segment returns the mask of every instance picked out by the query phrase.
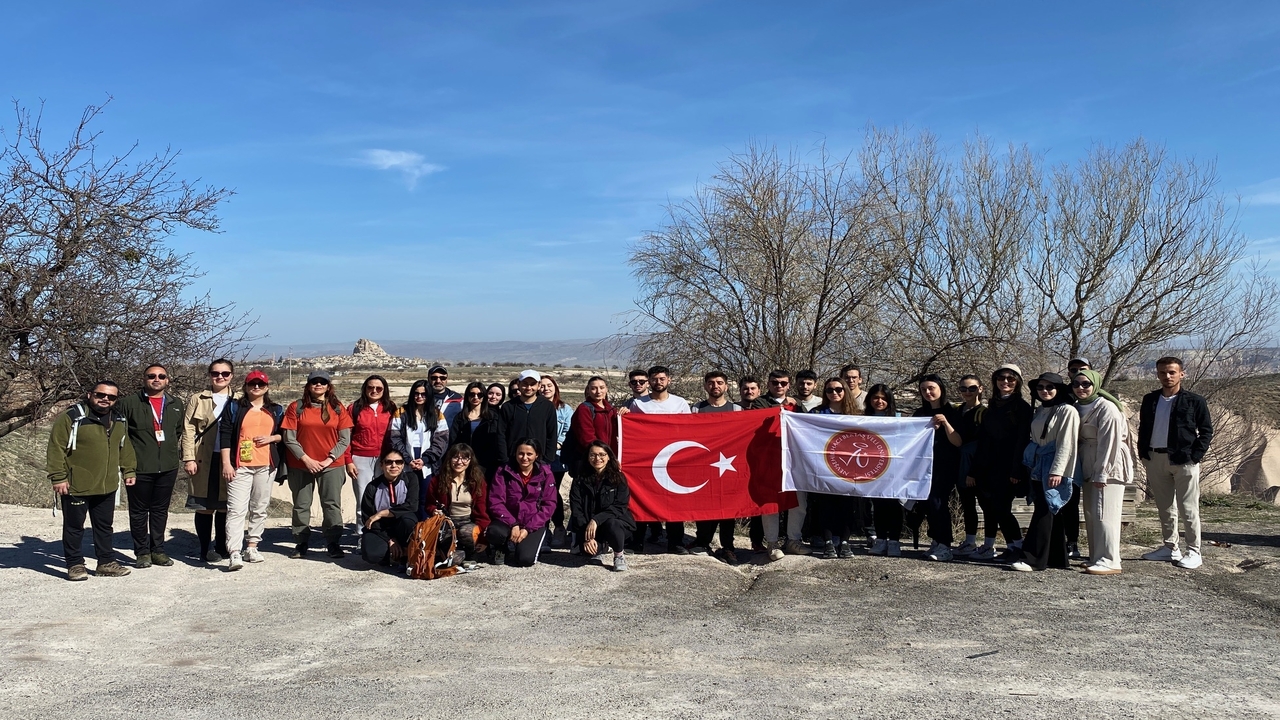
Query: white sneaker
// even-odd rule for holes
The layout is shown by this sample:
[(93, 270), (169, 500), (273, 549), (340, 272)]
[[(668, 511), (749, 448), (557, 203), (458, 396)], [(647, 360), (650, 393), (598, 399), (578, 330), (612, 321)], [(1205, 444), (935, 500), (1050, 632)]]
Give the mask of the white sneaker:
[(260, 563), (264, 561), (263, 557), (256, 547), (251, 547), (246, 549), (243, 556), (244, 561), (250, 563)]
[(984, 544), (984, 545), (978, 548), (972, 553), (970, 554), (970, 558), (974, 560), (994, 560), (996, 556), (994, 546), (989, 546)]
[(888, 540), (876, 539), (868, 552), (873, 555), (883, 556), (887, 554), (888, 548)]
[(927, 555), (927, 559), (940, 562), (948, 562), (953, 560), (953, 552), (950, 547), (939, 543), (935, 545), (931, 552)]
[(239, 570), (243, 567), (244, 563), (243, 564), (241, 553), (237, 552), (232, 552), (229, 560), (228, 571), (235, 571)]
[(1034, 568), (1025, 562), (1019, 561), (1013, 563), (1009, 566), (1011, 570), (1022, 572), (1033, 572)]
[(887, 556), (892, 557), (901, 557), (901, 552), (900, 541), (890, 540), (887, 547)]
[(769, 543), (769, 550), (768, 557), (770, 562), (774, 562), (782, 560), (785, 555), (779, 542)]
[(1183, 557), (1180, 551), (1177, 547), (1170, 547), (1165, 545), (1141, 556), (1143, 560), (1171, 562), (1179, 562)]
[(959, 547), (955, 548), (952, 552), (954, 556), (963, 557), (972, 555), (978, 548), (975, 542), (966, 540)]
[(1175, 563), (1177, 567), (1184, 569), (1196, 569), (1202, 566), (1202, 557), (1200, 553), (1194, 550), (1189, 550), (1185, 557)]

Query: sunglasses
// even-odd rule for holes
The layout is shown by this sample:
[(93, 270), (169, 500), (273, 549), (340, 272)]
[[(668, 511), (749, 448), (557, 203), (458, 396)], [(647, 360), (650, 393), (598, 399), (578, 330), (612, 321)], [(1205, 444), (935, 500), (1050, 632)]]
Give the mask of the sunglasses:
[(231, 377), (233, 373), (230, 371), (209, 371), (208, 375), (211, 377), (220, 378), (227, 378)]
[(404, 465), (406, 462), (402, 459), (398, 460), (392, 459), (387, 459), (382, 461), (384, 465)]
[(424, 398), (430, 396), (427, 392), (416, 391), (412, 393), (412, 397), (422, 397)]
[(384, 392), (385, 388), (381, 386), (366, 386), (364, 391), (371, 393), (380, 393)]
[(779, 386), (784, 387), (790, 385), (790, 381), (778, 380), (771, 380), (770, 384), (774, 386)]
[(1053, 385), (1040, 384), (1035, 387), (1038, 392), (1056, 392), (1057, 388)]
[(481, 398), (485, 394), (478, 392), (468, 392), (465, 397), (472, 398)]
[(100, 400), (108, 400), (115, 401), (119, 396), (115, 394), (103, 393), (95, 391), (91, 394), (93, 394), (94, 398)]
[(443, 381), (447, 380), (447, 375), (433, 375), (429, 376), (429, 380), (434, 381)]
[(1094, 387), (1093, 383), (1086, 381), (1078, 381), (1072, 383), (1071, 386), (1073, 388), (1088, 389)]
[(979, 386), (975, 385), (970, 386), (962, 386), (959, 388), (959, 392), (967, 394), (979, 392)]
[(309, 381), (309, 385), (327, 386), (331, 383), (326, 380), (317, 378)]
[(162, 373), (150, 373), (145, 375), (145, 378), (149, 380), (155, 380), (157, 379), (162, 380), (167, 379), (167, 375)]
[(830, 394), (834, 393), (835, 394), (842, 394), (845, 392), (843, 388), (839, 387), (831, 387), (825, 389), (824, 392)]
[(1014, 376), (1006, 375), (1004, 376), (1000, 376), (996, 378), (996, 383), (1016, 383), (1018, 379)]
[(268, 386), (268, 384), (258, 380), (255, 380), (248, 383), (247, 382), (247, 386), (251, 388), (263, 388)]
[(638, 385), (647, 384), (648, 381), (645, 379), (633, 379), (629, 381), (629, 385)]

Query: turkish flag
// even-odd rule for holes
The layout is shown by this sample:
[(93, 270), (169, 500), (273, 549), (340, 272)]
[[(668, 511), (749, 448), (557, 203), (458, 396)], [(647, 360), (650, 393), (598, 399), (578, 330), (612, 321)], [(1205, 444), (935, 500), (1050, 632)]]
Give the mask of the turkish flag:
[(632, 513), (638, 522), (673, 522), (738, 518), (774, 513), (797, 505), (795, 494), (782, 492), (780, 408), (749, 411), (674, 415), (649, 415), (633, 411), (620, 417), (620, 464), (629, 484)]

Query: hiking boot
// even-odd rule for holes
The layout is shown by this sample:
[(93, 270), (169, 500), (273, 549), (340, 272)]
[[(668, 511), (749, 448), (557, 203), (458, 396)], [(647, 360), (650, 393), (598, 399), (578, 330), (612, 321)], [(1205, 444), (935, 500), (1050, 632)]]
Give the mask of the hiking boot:
[(346, 554), (338, 542), (332, 542), (327, 545), (326, 554), (327, 552), (328, 557), (335, 559), (342, 559)]
[(1145, 560), (1171, 562), (1179, 562), (1182, 558), (1182, 552), (1176, 547), (1170, 547), (1165, 545), (1141, 556)]
[(244, 553), (243, 558), (245, 562), (252, 563), (260, 563), (264, 561), (264, 559), (262, 555), (256, 547), (248, 547)]
[(722, 561), (731, 565), (737, 565), (739, 561), (736, 554), (732, 548), (723, 548), (717, 552), (716, 556)]
[(901, 557), (901, 546), (900, 541), (894, 540), (890, 540), (887, 545), (886, 554), (890, 557)]
[(888, 548), (888, 540), (878, 539), (872, 543), (869, 551), (871, 555), (878, 556), (883, 556), (887, 554)]
[(167, 567), (171, 566), (175, 563), (168, 555), (163, 552), (151, 552), (151, 561), (153, 565)]
[(238, 571), (243, 568), (244, 564), (242, 558), (241, 553), (237, 552), (233, 552), (230, 557), (227, 569), (230, 572)]
[(837, 557), (841, 559), (848, 559), (854, 556), (853, 550), (848, 542), (841, 542), (837, 550)]
[(796, 555), (804, 555), (809, 554), (798, 540), (788, 539), (783, 546), (783, 550), (785, 554)]
[(143, 569), (151, 567), (153, 563), (152, 556), (150, 553), (136, 553), (135, 568)]
[(289, 555), (290, 559), (304, 559), (309, 549), (309, 548), (307, 543), (298, 543), (292, 553)]
[(972, 555), (978, 548), (975, 542), (967, 540), (952, 551), (954, 556), (959, 557), (967, 557)]
[(67, 579), (70, 581), (84, 581), (88, 579), (88, 574), (85, 565), (81, 564), (77, 564), (68, 568), (67, 575)]
[(130, 574), (131, 570), (118, 562), (113, 560), (99, 563), (96, 569), (95, 574), (100, 577), (123, 577)]
[(624, 554), (615, 554), (612, 568), (614, 572), (625, 572), (628, 568), (627, 561)]

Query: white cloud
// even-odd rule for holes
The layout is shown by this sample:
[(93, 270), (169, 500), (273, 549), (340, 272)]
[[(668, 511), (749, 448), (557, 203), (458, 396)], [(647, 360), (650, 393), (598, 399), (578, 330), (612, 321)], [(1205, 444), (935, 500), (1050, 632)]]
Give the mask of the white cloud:
[(364, 151), (360, 160), (362, 164), (380, 170), (386, 170), (397, 171), (403, 174), (409, 188), (413, 189), (420, 178), (443, 170), (444, 166), (427, 162), (420, 153), (410, 151), (379, 149), (370, 149)]
[(1275, 178), (1246, 188), (1244, 194), (1246, 203), (1253, 205), (1280, 205), (1280, 178)]

